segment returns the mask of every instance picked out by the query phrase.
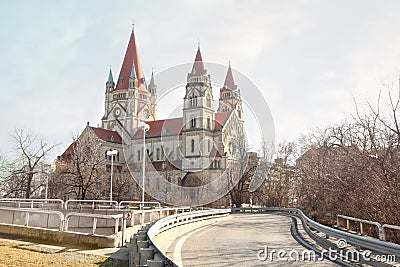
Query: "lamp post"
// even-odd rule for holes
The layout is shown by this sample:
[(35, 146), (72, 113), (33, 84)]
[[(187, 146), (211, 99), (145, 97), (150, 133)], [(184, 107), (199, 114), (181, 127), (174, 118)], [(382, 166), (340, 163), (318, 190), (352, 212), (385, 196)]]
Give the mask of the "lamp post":
[(112, 191), (113, 175), (113, 168), (114, 160), (114, 156), (118, 154), (118, 151), (114, 149), (114, 150), (107, 151), (107, 156), (111, 156), (111, 171), (110, 188), (110, 201), (112, 201)]
[[(145, 132), (150, 130), (150, 126), (144, 122), (140, 122), (138, 125), (139, 128), (143, 130), (143, 141), (142, 166), (142, 198), (141, 209), (143, 210), (144, 205), (145, 187), (145, 148)], [(142, 214), (142, 221), (144, 221), (143, 215), (145, 214)]]

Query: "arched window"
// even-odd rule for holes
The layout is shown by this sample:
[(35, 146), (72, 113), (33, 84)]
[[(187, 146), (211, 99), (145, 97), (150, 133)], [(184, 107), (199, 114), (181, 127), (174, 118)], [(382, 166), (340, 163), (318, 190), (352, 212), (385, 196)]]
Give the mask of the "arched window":
[(191, 121), (191, 128), (196, 128), (196, 118), (192, 118)]
[(141, 150), (138, 150), (137, 153), (137, 160), (140, 161), (141, 159)]
[(191, 102), (191, 106), (195, 106), (195, 96), (193, 92), (191, 98), (190, 96)]
[(207, 119), (207, 128), (210, 129), (211, 127), (211, 121), (209, 116)]
[(194, 153), (195, 144), (195, 140), (193, 139), (191, 139), (191, 152)]

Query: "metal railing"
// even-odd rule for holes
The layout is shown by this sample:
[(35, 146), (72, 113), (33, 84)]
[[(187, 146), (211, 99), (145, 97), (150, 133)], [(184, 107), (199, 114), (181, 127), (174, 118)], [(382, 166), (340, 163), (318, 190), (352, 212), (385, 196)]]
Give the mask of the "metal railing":
[(340, 228), (340, 219), (342, 219), (346, 220), (346, 230), (350, 230), (350, 221), (356, 222), (360, 223), (360, 233), (362, 234), (364, 233), (363, 228), (363, 224), (367, 224), (372, 225), (377, 227), (379, 238), (380, 240), (384, 240), (383, 235), (382, 227), (380, 223), (372, 221), (361, 219), (343, 215), (337, 215), (337, 227)]
[(92, 234), (94, 235), (96, 234), (97, 222), (98, 219), (114, 220), (115, 221), (114, 234), (118, 234), (119, 225), (119, 221), (123, 219), (123, 214), (110, 215), (96, 214), (89, 214), (83, 213), (71, 212), (65, 216), (65, 226), (63, 230), (68, 231), (70, 217), (80, 217), (91, 218), (93, 219), (92, 230)]
[(150, 202), (132, 201), (121, 201), (118, 206), (120, 207), (118, 208), (123, 208), (127, 206), (131, 206), (131, 204), (136, 205), (134, 204), (139, 204), (138, 206), (139, 208), (142, 207), (161, 208), (161, 203), (159, 202), (153, 201), (155, 202)]
[(387, 224), (384, 224), (382, 227), (382, 240), (386, 240), (386, 236), (385, 229), (400, 230), (400, 226)]
[(64, 227), (64, 221), (65, 221), (63, 212), (57, 211), (46, 210), (32, 209), (18, 208), (4, 207), (0, 207), (0, 211), (13, 211), (12, 224), (16, 224), (15, 221), (15, 213), (17, 212), (24, 213), (25, 215), (24, 222), (24, 226), (30, 226), (30, 218), (31, 218), (30, 214), (47, 214), (48, 216), (47, 221), (47, 225), (48, 223), (49, 216), (52, 215), (58, 216), (59, 220), (60, 220), (59, 227), (58, 227), (60, 231), (63, 231)]
[(302, 210), (294, 208), (285, 208), (267, 207), (265, 208), (235, 208), (231, 210), (234, 211), (261, 212), (282, 212), (296, 214), (305, 224), (319, 232), (325, 234), (326, 236), (330, 236), (334, 237), (338, 239), (342, 239), (346, 240), (348, 244), (367, 249), (380, 253), (385, 254), (390, 254), (394, 255), (400, 259), (400, 245), (369, 237), (362, 236), (337, 229), (316, 222), (307, 216)]
[(21, 209), (21, 204), (29, 204), (31, 209), (32, 208), (36, 207), (35, 206), (36, 203), (37, 207), (43, 208), (45, 205), (46, 204), (56, 204), (60, 207), (58, 208), (63, 208), (64, 206), (64, 201), (60, 199), (35, 199), (17, 198), (0, 198), (0, 203), (15, 203), (19, 209), (20, 207)]
[(76, 203), (76, 207), (80, 209), (82, 208), (85, 203), (91, 205), (91, 208), (94, 209), (97, 207), (97, 208), (101, 208), (102, 206), (99, 204), (107, 204), (107, 207), (118, 207), (118, 203), (117, 201), (105, 200), (80, 200), (70, 199), (72, 200), (67, 200), (64, 205), (65, 209), (68, 209), (68, 205), (72, 203)]

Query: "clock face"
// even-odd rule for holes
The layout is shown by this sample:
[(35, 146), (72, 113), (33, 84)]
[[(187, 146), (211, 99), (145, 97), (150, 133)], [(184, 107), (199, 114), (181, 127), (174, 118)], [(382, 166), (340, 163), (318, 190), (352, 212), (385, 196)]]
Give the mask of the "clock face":
[(121, 112), (120, 109), (116, 109), (115, 112), (115, 116), (119, 116)]

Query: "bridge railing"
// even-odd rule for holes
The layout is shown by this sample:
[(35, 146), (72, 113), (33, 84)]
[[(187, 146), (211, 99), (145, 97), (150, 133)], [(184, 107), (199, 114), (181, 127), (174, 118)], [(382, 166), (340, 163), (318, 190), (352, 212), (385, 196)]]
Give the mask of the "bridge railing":
[[(61, 231), (63, 231), (65, 218), (63, 213), (59, 211), (36, 209), (15, 208), (9, 207), (0, 207), (0, 222), (5, 223), (17, 225), (31, 226), (36, 227), (40, 227), (53, 228), (52, 226), (57, 227)], [(47, 218), (38, 217), (35, 215), (47, 215)], [(58, 220), (50, 220), (50, 216), (58, 218)]]
[(14, 204), (13, 206), (17, 208), (40, 208), (51, 207), (55, 205), (56, 207), (61, 209), (64, 208), (64, 201), (60, 199), (36, 199), (16, 198), (0, 198), (0, 204), (2, 203), (6, 205), (9, 204)]
[(293, 213), (297, 215), (302, 221), (305, 224), (319, 232), (325, 234), (326, 236), (330, 236), (334, 237), (338, 239), (342, 239), (346, 240), (348, 244), (355, 245), (353, 246), (364, 248), (387, 255), (390, 254), (394, 255), (398, 258), (400, 258), (400, 245), (369, 237), (361, 236), (330, 227), (316, 222), (307, 216), (302, 210), (294, 208), (285, 208), (268, 207), (264, 208), (235, 208), (231, 211), (246, 212), (278, 212)]
[(111, 220), (115, 221), (114, 222), (114, 234), (118, 234), (119, 226), (120, 220), (121, 222), (123, 218), (123, 214), (108, 215), (100, 214), (87, 214), (83, 213), (71, 212), (72, 213), (68, 213), (65, 217), (65, 226), (63, 230), (68, 231), (69, 226), (69, 222), (72, 217), (77, 217), (90, 218), (92, 221), (92, 234), (95, 235), (96, 233), (97, 223), (98, 219)]
[(368, 224), (377, 227), (378, 235), (379, 235), (379, 239), (384, 240), (385, 240), (383, 236), (383, 230), (381, 224), (377, 222), (361, 219), (343, 215), (337, 215), (337, 227), (339, 228), (341, 227), (340, 223), (340, 219), (342, 219), (346, 221), (346, 230), (350, 230), (350, 221), (357, 222), (360, 224), (360, 233), (364, 235), (363, 224)]
[[(231, 209), (217, 209), (193, 211), (188, 207), (179, 209), (182, 213), (178, 213), (178, 208), (169, 208), (175, 212), (175, 214), (160, 219), (153, 224), (148, 230), (143, 239), (148, 239), (148, 241), (143, 241), (135, 235), (131, 238), (130, 247), (130, 266), (135, 266), (139, 264), (144, 265), (149, 259), (151, 262), (157, 252), (157, 258), (162, 260), (160, 261), (156, 260), (160, 266), (164, 266), (164, 262), (168, 264), (165, 266), (178, 266), (173, 261), (166, 256), (164, 252), (160, 250), (154, 242), (154, 238), (161, 233), (171, 228), (190, 223), (202, 220), (229, 215)], [(150, 245), (150, 248), (144, 248), (141, 246), (147, 242), (147, 247)], [(185, 211), (191, 211), (186, 213)], [(140, 255), (139, 253), (144, 253)]]
[(400, 226), (387, 224), (384, 224), (382, 227), (382, 239), (385, 240), (386, 240), (386, 236), (385, 229), (398, 230), (400, 230)]
[(118, 203), (117, 201), (107, 200), (81, 200), (71, 199), (66, 201), (64, 206), (66, 210), (67, 209), (69, 208), (67, 207), (73, 203), (74, 203), (76, 208), (80, 209), (84, 207), (85, 207), (85, 203), (89, 207), (93, 209), (100, 208), (116, 208), (118, 207)]
[(154, 208), (161, 208), (161, 203), (159, 202), (153, 201), (149, 202), (133, 201), (120, 201), (118, 207), (120, 208), (131, 207), (136, 205), (139, 209), (141, 207)]

